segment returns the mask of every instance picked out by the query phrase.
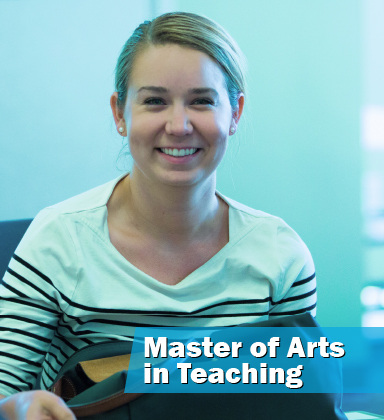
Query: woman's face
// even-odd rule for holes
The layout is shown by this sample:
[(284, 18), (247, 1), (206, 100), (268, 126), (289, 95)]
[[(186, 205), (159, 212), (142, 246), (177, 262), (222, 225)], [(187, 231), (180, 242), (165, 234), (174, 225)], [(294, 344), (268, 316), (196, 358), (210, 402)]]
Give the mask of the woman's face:
[(188, 186), (201, 184), (207, 181), (214, 181), (214, 173), (225, 152), (231, 127), (235, 127), (241, 112), (234, 113), (231, 107), (222, 71), (218, 65), (205, 54), (196, 50), (171, 44), (161, 46), (150, 46), (138, 55), (134, 63), (130, 79), (124, 116), (131, 154), (134, 160), (133, 177), (144, 177), (151, 182), (179, 186)]

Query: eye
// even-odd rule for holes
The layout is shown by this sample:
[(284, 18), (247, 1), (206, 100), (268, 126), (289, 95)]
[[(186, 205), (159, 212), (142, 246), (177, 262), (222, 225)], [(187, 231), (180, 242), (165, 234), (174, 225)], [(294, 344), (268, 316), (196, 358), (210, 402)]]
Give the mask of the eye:
[(211, 106), (215, 105), (215, 103), (213, 99), (204, 97), (202, 98), (197, 98), (192, 101), (192, 105), (198, 105)]
[(156, 105), (154, 106), (164, 105), (166, 104), (164, 99), (160, 97), (150, 97), (145, 99), (144, 102), (145, 105)]

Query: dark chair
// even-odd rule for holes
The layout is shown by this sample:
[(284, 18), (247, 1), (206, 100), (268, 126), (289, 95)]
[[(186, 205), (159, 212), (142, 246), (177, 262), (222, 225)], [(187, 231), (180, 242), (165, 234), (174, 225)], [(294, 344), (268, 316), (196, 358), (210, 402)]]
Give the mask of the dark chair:
[(2, 221), (0, 223), (0, 279), (2, 278), (8, 266), (10, 260), (17, 246), (31, 222), (33, 219), (24, 219), (20, 220)]

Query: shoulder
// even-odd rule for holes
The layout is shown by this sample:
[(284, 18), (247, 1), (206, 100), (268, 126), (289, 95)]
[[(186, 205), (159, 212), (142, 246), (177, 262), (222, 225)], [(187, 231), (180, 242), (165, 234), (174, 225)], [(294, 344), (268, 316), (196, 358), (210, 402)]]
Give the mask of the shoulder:
[(58, 203), (50, 206), (43, 210), (51, 211), (54, 214), (75, 213), (94, 209), (106, 205), (116, 185), (125, 175), (123, 175), (106, 183), (96, 187)]
[(295, 281), (304, 279), (313, 275), (315, 270), (311, 254), (306, 245), (297, 232), (281, 218), (262, 211), (256, 210), (229, 198), (221, 196), (229, 205), (232, 218), (230, 225), (230, 234), (236, 243), (241, 246), (241, 253), (248, 256), (248, 260), (263, 267), (263, 271), (271, 282), (275, 298), (281, 298)]
[(220, 193), (218, 193), (219, 197), (221, 197), (228, 205), (231, 208), (238, 212), (251, 216), (256, 219), (260, 218), (263, 219), (277, 220), (279, 218), (263, 211), (254, 209), (237, 201), (225, 196)]
[(47, 207), (41, 210), (36, 216), (29, 227), (23, 239), (31, 239), (38, 236), (47, 240), (52, 238), (55, 242), (60, 234), (62, 242), (66, 238), (70, 241), (70, 231), (75, 229), (73, 225), (82, 220), (88, 220), (92, 225), (92, 219), (103, 218), (106, 211), (106, 205), (111, 194), (115, 186), (123, 176), (113, 180), (75, 196), (53, 205)]
[(232, 218), (230, 229), (232, 228), (234, 237), (240, 235), (241, 237), (250, 236), (255, 240), (257, 237), (257, 243), (264, 245), (269, 252), (274, 254), (279, 261), (279, 265), (284, 266), (293, 258), (298, 259), (311, 260), (311, 256), (306, 245), (296, 231), (291, 227), (280, 217), (258, 210), (252, 208), (220, 194), (220, 197), (229, 205)]
[(76, 286), (78, 276), (83, 264), (82, 255), (82, 246), (86, 243), (95, 243), (99, 239), (99, 243), (104, 244), (108, 236), (105, 232), (105, 222), (107, 213), (106, 206), (109, 197), (120, 178), (119, 178), (57, 204), (48, 207), (40, 211), (32, 222), (15, 251), (14, 256), (9, 266), (15, 271), (20, 272), (22, 276), (38, 283), (47, 279), (59, 290), (64, 291), (69, 297)]
[(296, 232), (281, 218), (263, 211), (255, 209), (219, 194), (220, 197), (228, 204), (232, 218), (232, 225), (238, 230), (242, 230), (249, 231), (255, 228), (257, 235), (261, 235), (264, 233), (270, 238), (276, 238), (277, 235), (287, 235), (298, 236)]
[(89, 232), (103, 234), (103, 228), (107, 211), (106, 204), (116, 184), (122, 177), (116, 179), (59, 203), (45, 208), (38, 213), (27, 230), (15, 253), (25, 254), (29, 255), (43, 251), (46, 254), (51, 256), (54, 252), (60, 250), (60, 254), (67, 254), (69, 259), (73, 257), (71, 255), (80, 246), (79, 237), (84, 238), (89, 238)]

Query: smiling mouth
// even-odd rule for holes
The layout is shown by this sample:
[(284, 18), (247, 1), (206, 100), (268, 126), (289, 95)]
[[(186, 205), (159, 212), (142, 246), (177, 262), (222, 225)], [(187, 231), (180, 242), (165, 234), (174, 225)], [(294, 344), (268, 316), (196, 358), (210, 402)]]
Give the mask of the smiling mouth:
[(177, 157), (182, 157), (192, 155), (196, 153), (200, 149), (194, 148), (184, 148), (180, 149), (174, 148), (160, 148), (159, 150), (163, 153), (170, 156)]

